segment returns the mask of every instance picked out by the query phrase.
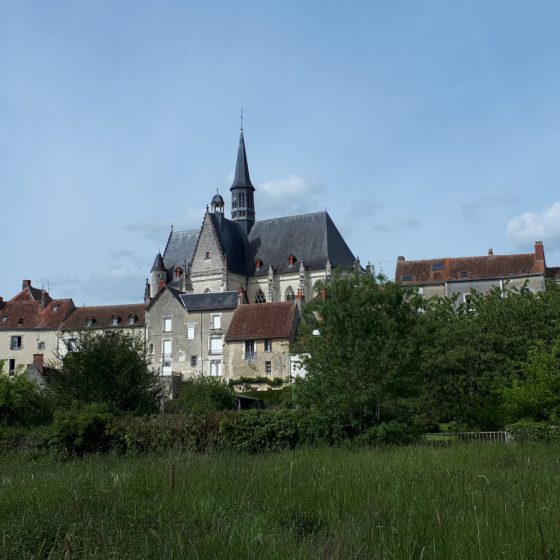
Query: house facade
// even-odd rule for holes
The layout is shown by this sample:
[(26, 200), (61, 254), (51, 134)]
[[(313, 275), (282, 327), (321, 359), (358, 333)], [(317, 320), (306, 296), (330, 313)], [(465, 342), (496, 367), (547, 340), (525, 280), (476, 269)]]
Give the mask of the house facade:
[(220, 377), (224, 376), (224, 338), (240, 298), (244, 297), (242, 291), (209, 292), (198, 294), (181, 292), (173, 287), (164, 285), (147, 306), (147, 342), (153, 368), (160, 371), (163, 376), (180, 375), (183, 380), (201, 375)]
[(30, 364), (36, 364), (37, 368), (42, 370), (43, 362), (55, 358), (59, 344), (60, 334), (60, 327), (75, 309), (72, 299), (53, 299), (46, 290), (33, 287), (30, 280), (23, 280), (22, 289), (18, 294), (8, 301), (0, 300), (0, 360), (4, 361), (4, 372), (13, 375), (17, 372), (26, 370)]
[(268, 388), (266, 381), (279, 379), (287, 383), (291, 377), (291, 367), (290, 344), (294, 339), (300, 316), (296, 302), (274, 302), (262, 304), (249, 304), (241, 305), (236, 309), (225, 337), (225, 379), (229, 381), (248, 379), (258, 380), (257, 388)]
[(432, 259), (407, 261), (403, 256), (398, 257), (395, 274), (395, 282), (405, 285), (417, 287), (424, 297), (451, 297), (456, 294), (458, 303), (466, 302), (472, 289), (482, 294), (497, 288), (503, 291), (525, 287), (536, 292), (545, 290), (545, 281), (554, 276), (555, 269), (547, 269), (543, 243), (539, 241), (535, 243), (533, 253), (502, 255), (495, 255), (491, 249), (483, 256)]

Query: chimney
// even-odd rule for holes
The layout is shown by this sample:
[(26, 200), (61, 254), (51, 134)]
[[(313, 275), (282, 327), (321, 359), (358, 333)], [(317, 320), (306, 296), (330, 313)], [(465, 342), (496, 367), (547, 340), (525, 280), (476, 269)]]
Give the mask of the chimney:
[(297, 259), (296, 258), (293, 254), (291, 254), (288, 256), (288, 260), (289, 266), (291, 269), (294, 265)]
[(490, 248), (488, 250), (488, 256), (492, 256), (494, 255), (493, 250), (494, 249)]
[(398, 256), (397, 260), (400, 262), (405, 261), (405, 257), (403, 256)]
[(45, 289), (42, 289), (41, 296), (41, 308), (43, 309), (46, 307), (47, 303), (46, 297), (46, 293)]
[(241, 305), (243, 305), (245, 303), (244, 290), (241, 286), (238, 290), (238, 306)]
[(295, 297), (296, 305), (297, 305), (300, 310), (305, 299), (301, 289), (298, 289)]
[(4, 304), (3, 297), (0, 296), (0, 308), (2, 308)]
[(545, 261), (544, 246), (542, 241), (536, 241), (535, 244), (535, 259), (538, 261)]
[(260, 271), (263, 265), (263, 261), (261, 259), (257, 258), (255, 261), (255, 265), (256, 271)]
[(22, 285), (22, 290), (23, 290), (28, 287), (31, 287), (31, 280), (23, 280)]
[(33, 354), (33, 363), (41, 375), (42, 373), (43, 375), (44, 363), (44, 355), (42, 354)]

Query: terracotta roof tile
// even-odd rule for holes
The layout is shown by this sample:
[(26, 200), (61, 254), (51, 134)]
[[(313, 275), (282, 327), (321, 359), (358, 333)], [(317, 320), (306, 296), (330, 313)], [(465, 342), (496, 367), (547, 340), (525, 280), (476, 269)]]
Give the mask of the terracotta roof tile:
[(47, 300), (48, 302), (44, 308), (40, 300), (20, 298), (21, 293), (9, 301), (4, 303), (0, 309), (0, 330), (13, 330), (58, 329), (61, 325), (75, 308), (72, 299), (52, 300), (49, 296)]
[(226, 342), (245, 340), (274, 339), (280, 338), (293, 339), (297, 322), (297, 305), (292, 302), (273, 302), (258, 304), (243, 304), (236, 309), (226, 335)]
[[(130, 327), (145, 327), (145, 306), (142, 302), (141, 304), (133, 304), (101, 306), (86, 306), (78, 308), (74, 312), (64, 323), (61, 328), (63, 330), (80, 330), (88, 327), (88, 319), (90, 316), (93, 320), (91, 327), (96, 328), (109, 328), (116, 327), (113, 324), (113, 316), (116, 315), (119, 321), (116, 326), (125, 328)], [(136, 320), (134, 324), (129, 324), (129, 315), (135, 316)]]

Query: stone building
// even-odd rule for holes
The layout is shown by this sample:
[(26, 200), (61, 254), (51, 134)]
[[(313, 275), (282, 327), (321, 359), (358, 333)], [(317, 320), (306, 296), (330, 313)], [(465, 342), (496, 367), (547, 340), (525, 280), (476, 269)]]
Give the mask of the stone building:
[(279, 378), (287, 382), (291, 375), (291, 366), (289, 346), (294, 339), (299, 318), (299, 312), (296, 303), (287, 301), (262, 304), (251, 304), (241, 305), (235, 310), (225, 338), (225, 380), (234, 380), (242, 378), (258, 380), (257, 389), (267, 389), (267, 384), (262, 380)]
[(146, 303), (156, 296), (162, 286), (167, 285), (183, 293), (235, 292), (242, 287), (250, 303), (278, 302), (313, 298), (316, 282), (329, 276), (333, 267), (359, 267), (359, 263), (350, 250), (326, 211), (257, 221), (256, 200), (258, 194), (251, 182), (242, 130), (240, 135), (235, 176), (231, 188), (231, 220), (225, 217), (224, 200), (220, 194), (215, 194), (204, 216), (200, 230), (171, 231), (164, 252), (156, 256), (146, 288)]
[(533, 291), (542, 291), (545, 287), (545, 280), (555, 276), (557, 269), (547, 268), (543, 243), (539, 241), (534, 245), (534, 252), (525, 254), (497, 255), (490, 249), (487, 255), (481, 256), (407, 261), (402, 255), (398, 257), (395, 274), (395, 281), (404, 285), (416, 286), (425, 297), (437, 296), (450, 297), (456, 293), (459, 303), (466, 302), (472, 289), (480, 293), (486, 293), (497, 287), (504, 292), (510, 289), (526, 286)]
[(173, 287), (163, 285), (147, 306), (147, 339), (153, 367), (161, 372), (162, 376), (180, 375), (183, 380), (199, 375), (212, 376), (224, 376), (224, 337), (240, 298), (244, 297), (243, 292), (231, 291), (195, 294), (181, 292)]
[(55, 359), (60, 337), (60, 327), (75, 309), (72, 299), (52, 299), (46, 290), (33, 287), (30, 280), (24, 280), (21, 291), (9, 301), (5, 301), (0, 297), (0, 360), (5, 362), (4, 371), (13, 376), (16, 372), (26, 370), (30, 364), (35, 364), (36, 369), (42, 371), (44, 360)]

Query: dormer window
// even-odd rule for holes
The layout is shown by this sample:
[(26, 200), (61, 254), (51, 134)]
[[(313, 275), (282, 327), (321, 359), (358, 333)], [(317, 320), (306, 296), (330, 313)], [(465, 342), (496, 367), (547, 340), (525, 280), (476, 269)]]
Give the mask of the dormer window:
[(182, 268), (180, 267), (176, 267), (175, 270), (175, 278), (180, 278), (182, 276), (183, 272)]
[(293, 254), (290, 254), (288, 257), (288, 262), (290, 267), (293, 267), (297, 259)]
[(23, 318), (19, 318), (17, 322), (17, 324), (21, 325), (22, 323), (23, 325)]
[(468, 278), (469, 274), (467, 271), (461, 271), (460, 276), (462, 278)]
[(116, 314), (113, 314), (112, 319), (112, 326), (114, 326), (118, 325), (120, 321), (120, 317)]
[(57, 312), (59, 308), (59, 306), (58, 305), (54, 305), (53, 308), (53, 312)]
[(205, 259), (207, 260), (211, 258), (211, 254), (208, 250), (205, 254)]
[(137, 316), (134, 314), (130, 314), (128, 317), (128, 324), (131, 325), (135, 324), (135, 323), (137, 320)]
[(3, 315), (2, 319), (2, 323), (6, 323), (8, 321), (8, 317), (7, 315)]
[(438, 271), (443, 270), (444, 266), (443, 263), (439, 262), (437, 263), (432, 264), (432, 271)]
[(401, 281), (405, 282), (409, 282), (413, 280), (413, 279), (412, 275), (402, 275), (401, 277)]
[(255, 267), (258, 272), (262, 267), (264, 263), (263, 262), (260, 258), (259, 258), (255, 260)]
[(86, 320), (86, 327), (92, 327), (95, 321), (95, 320), (92, 316), (88, 316)]

